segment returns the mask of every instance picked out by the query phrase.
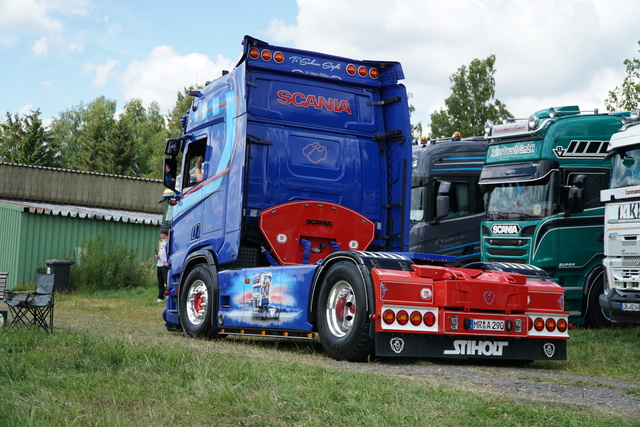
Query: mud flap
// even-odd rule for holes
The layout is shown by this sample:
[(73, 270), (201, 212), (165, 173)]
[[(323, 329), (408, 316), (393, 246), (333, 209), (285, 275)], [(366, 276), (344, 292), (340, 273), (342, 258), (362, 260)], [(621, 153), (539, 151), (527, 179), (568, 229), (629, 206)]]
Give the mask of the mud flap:
[(376, 356), (383, 357), (422, 357), (445, 358), (472, 358), (512, 360), (567, 360), (566, 352), (567, 340), (561, 339), (522, 339), (472, 336), (453, 336), (410, 334), (377, 333), (375, 337), (375, 348)]

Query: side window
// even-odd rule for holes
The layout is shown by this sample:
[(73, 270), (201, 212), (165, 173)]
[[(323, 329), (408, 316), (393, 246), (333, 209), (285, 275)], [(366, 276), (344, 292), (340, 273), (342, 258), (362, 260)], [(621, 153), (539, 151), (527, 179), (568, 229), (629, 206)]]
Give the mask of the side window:
[[(436, 185), (435, 192), (438, 196), (449, 196), (449, 213), (445, 216), (441, 218), (443, 219), (464, 216), (470, 213), (469, 183), (465, 182), (454, 182), (436, 181), (435, 184)], [(436, 212), (434, 210), (434, 216), (436, 216)]]
[(411, 199), (410, 221), (423, 221), (425, 218), (424, 204), (424, 200), (426, 193), (426, 187), (422, 186), (412, 188)]
[(573, 185), (575, 180), (578, 175), (584, 175), (585, 177), (584, 185), (582, 186), (583, 190), (583, 205), (584, 209), (594, 208), (605, 205), (600, 200), (600, 191), (609, 188), (609, 177), (608, 173), (602, 172), (598, 173), (588, 172), (589, 173), (581, 172), (571, 172), (568, 176), (568, 185)]
[(199, 140), (188, 145), (185, 157), (182, 180), (182, 184), (183, 190), (199, 183), (204, 179), (204, 159), (206, 148), (206, 140)]
[(471, 184), (473, 188), (475, 195), (475, 209), (470, 213), (474, 214), (484, 212), (486, 209), (486, 202), (488, 197), (488, 193), (483, 193), (480, 188), (477, 181), (476, 181)]

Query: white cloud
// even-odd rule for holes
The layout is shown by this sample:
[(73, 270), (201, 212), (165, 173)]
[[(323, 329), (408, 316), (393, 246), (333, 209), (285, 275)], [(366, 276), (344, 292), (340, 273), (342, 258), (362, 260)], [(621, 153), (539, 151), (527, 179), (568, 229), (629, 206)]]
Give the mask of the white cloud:
[(47, 37), (43, 37), (35, 41), (32, 47), (32, 51), (36, 57), (41, 56), (47, 55), (49, 46)]
[(20, 40), (17, 36), (0, 36), (0, 46), (4, 48), (10, 48), (14, 45)]
[(92, 82), (93, 86), (98, 87), (104, 87), (107, 81), (112, 74), (113, 69), (119, 64), (119, 61), (111, 59), (106, 62), (102, 64), (85, 63), (83, 67), (83, 72), (95, 72), (95, 76)]
[(19, 116), (22, 116), (30, 114), (34, 109), (34, 108), (33, 104), (24, 104), (19, 110)]
[(221, 75), (222, 70), (230, 70), (234, 64), (231, 60), (219, 55), (214, 62), (205, 55), (197, 53), (192, 53), (184, 55), (178, 55), (171, 46), (156, 46), (145, 59), (131, 61), (121, 79), (122, 86), (127, 100), (136, 98), (141, 100), (146, 104), (156, 101), (159, 105), (162, 112), (167, 112), (174, 106), (176, 99), (176, 94), (186, 87), (197, 84), (202, 84)]
[(412, 95), (411, 103), (416, 107), (414, 121), (428, 122), (430, 114), (444, 105), (444, 99), (451, 94), (449, 76), (475, 58), (483, 59), (492, 54), (496, 55), (496, 97), (505, 103), (514, 116), (525, 117), (540, 109), (563, 104), (578, 105), (583, 109), (604, 108), (604, 99), (609, 91), (621, 83), (624, 72), (623, 60), (637, 55), (637, 18), (640, 14), (640, 2), (626, 2), (607, 0), (576, 0), (565, 2), (538, 0), (535, 4), (527, 0), (470, 0), (453, 2), (448, 0), (349, 0), (298, 0), (299, 12), (295, 23), (289, 26), (275, 20), (270, 23), (269, 34), (273, 42), (360, 59), (392, 60), (401, 62), (406, 76), (405, 84)]
[(50, 8), (46, 2), (33, 0), (2, 0), (0, 3), (0, 32), (7, 34), (13, 33), (24, 32), (39, 34), (58, 31), (62, 29), (62, 24), (58, 21), (47, 16), (48, 12)]
[[(36, 57), (41, 57), (48, 54), (51, 45), (59, 45), (64, 38), (64, 26), (60, 20), (53, 17), (52, 15), (72, 16), (86, 16), (91, 6), (88, 0), (0, 0), (0, 46), (11, 47), (19, 41), (18, 34), (30, 34), (39, 37), (33, 44), (31, 50)], [(71, 50), (81, 51), (81, 45), (72, 41), (70, 45)]]

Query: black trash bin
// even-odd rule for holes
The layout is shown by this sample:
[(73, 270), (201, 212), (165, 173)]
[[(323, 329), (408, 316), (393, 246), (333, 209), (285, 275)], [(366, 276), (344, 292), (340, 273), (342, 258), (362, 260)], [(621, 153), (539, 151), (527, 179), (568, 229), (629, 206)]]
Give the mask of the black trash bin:
[(60, 293), (64, 293), (68, 292), (68, 288), (70, 271), (70, 266), (75, 263), (67, 260), (57, 259), (46, 260), (47, 268), (47, 274), (54, 274), (54, 291)]

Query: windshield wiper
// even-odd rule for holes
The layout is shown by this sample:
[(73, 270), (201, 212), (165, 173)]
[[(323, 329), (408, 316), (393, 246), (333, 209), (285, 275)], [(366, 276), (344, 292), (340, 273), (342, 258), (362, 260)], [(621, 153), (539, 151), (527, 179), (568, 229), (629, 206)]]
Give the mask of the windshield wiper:
[(489, 213), (485, 216), (489, 219), (503, 219), (507, 218), (508, 214), (503, 212), (500, 212), (496, 213)]
[(525, 219), (537, 218), (538, 217), (524, 212), (514, 212), (510, 214), (510, 218), (512, 219), (516, 219), (520, 220)]

